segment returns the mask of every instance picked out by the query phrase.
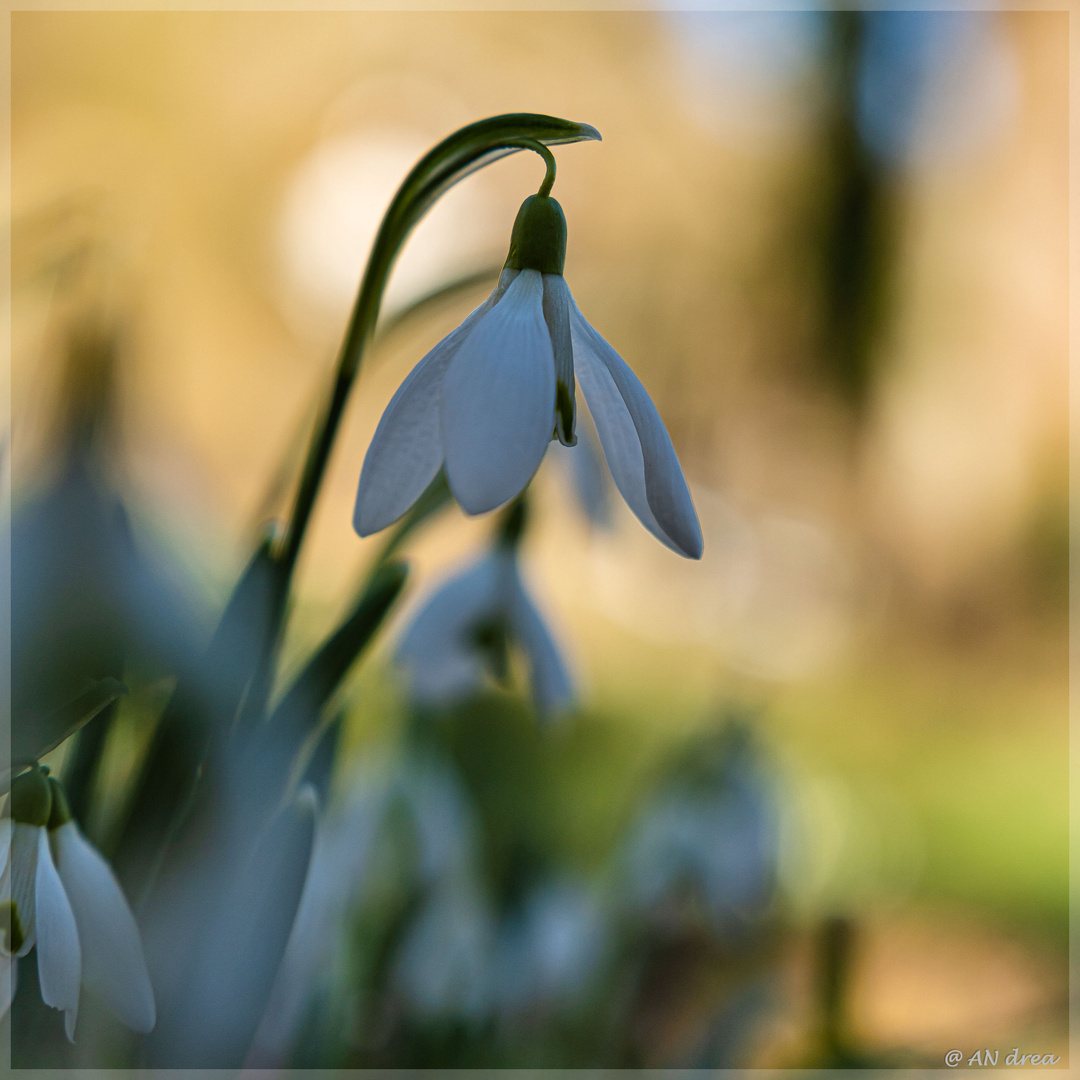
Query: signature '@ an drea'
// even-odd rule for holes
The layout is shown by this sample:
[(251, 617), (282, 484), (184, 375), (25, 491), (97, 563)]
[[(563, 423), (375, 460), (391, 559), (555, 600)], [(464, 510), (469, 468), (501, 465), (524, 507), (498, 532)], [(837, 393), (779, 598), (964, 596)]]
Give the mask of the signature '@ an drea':
[[(1006, 1066), (1022, 1067), (1056, 1065), (1061, 1061), (1060, 1055), (1033, 1053), (1021, 1055), (1019, 1048), (1013, 1048), (1003, 1063)], [(998, 1066), (1000, 1050), (983, 1049), (974, 1052), (966, 1059), (966, 1066)], [(945, 1054), (945, 1064), (953, 1069), (964, 1062), (965, 1056), (961, 1050), (952, 1050)]]

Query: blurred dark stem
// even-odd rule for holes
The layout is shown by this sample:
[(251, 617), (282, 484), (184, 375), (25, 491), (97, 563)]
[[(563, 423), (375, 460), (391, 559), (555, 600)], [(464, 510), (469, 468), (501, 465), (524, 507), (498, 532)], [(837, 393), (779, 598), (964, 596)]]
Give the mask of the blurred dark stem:
[(500, 516), (497, 525), (496, 542), (512, 551), (516, 551), (521, 543), (529, 521), (528, 487), (518, 497), (512, 500)]
[(262, 647), (261, 636), (277, 578), (268, 538), (259, 548), (237, 584), (207, 648), (198, 672), (179, 682), (155, 730), (117, 846), (117, 868), (129, 894), (146, 898), (171, 841), (186, 815), (214, 738), (229, 732), (243, 702)]
[(860, 135), (857, 115), (867, 14), (856, 9), (829, 12), (831, 33), (826, 62), (831, 95), (823, 136), (829, 164), (825, 198), (822, 209), (821, 262), (823, 293), (821, 361), (825, 374), (858, 416), (863, 412), (872, 387), (874, 350), (888, 296), (888, 272), (891, 253), (890, 196), (885, 176)]
[(846, 1005), (849, 989), (855, 933), (854, 921), (844, 916), (830, 916), (824, 920), (819, 930), (818, 947), (818, 966), (821, 1036), (826, 1065), (841, 1067), (851, 1056), (847, 1027)]
[[(265, 729), (254, 733), (252, 744), (244, 749), (249, 757), (248, 768), (259, 772), (271, 801), (282, 796), (288, 778), (288, 767), (298, 762), (306, 742), (317, 736), (320, 717), (347, 673), (376, 634), (406, 583), (409, 568), (402, 562), (390, 562), (380, 566), (370, 578), (349, 615), (315, 652), (276, 707)], [(275, 762), (284, 773), (275, 780)]]

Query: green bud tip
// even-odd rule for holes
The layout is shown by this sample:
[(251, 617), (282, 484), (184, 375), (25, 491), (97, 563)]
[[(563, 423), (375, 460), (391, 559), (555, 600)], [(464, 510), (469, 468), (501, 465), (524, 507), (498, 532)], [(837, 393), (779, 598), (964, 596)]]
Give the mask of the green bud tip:
[(52, 805), (47, 827), (51, 831), (57, 829), (71, 821), (72, 816), (66, 794), (60, 783), (54, 778), (50, 777), (49, 782), (52, 799)]
[(52, 809), (52, 793), (49, 779), (45, 771), (35, 766), (15, 779), (11, 787), (9, 807), (11, 816), (14, 822), (41, 827), (46, 826), (49, 821)]
[(562, 275), (564, 269), (567, 233), (566, 221), (560, 204), (553, 197), (537, 194), (526, 199), (519, 210), (513, 227), (509, 252), (504, 268), (521, 270), (530, 269), (545, 273)]

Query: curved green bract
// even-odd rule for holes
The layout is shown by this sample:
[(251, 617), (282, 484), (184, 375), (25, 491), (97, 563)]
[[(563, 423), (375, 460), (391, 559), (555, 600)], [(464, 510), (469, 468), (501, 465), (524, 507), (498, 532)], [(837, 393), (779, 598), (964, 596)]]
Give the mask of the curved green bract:
[(328, 407), (311, 445), (281, 555), (288, 577), (294, 565), (351, 385), (357, 374), (365, 346), (373, 334), (389, 273), (410, 232), (435, 201), (453, 185), (501, 157), (527, 149), (522, 140), (551, 145), (602, 139), (598, 131), (589, 125), (540, 114), (514, 113), (487, 118), (458, 130), (431, 149), (410, 171), (395, 195), (377, 233), (338, 360), (337, 375)]
[[(451, 187), (473, 173), (496, 160), (524, 149), (520, 140), (532, 140), (546, 146), (601, 139), (600, 133), (592, 126), (540, 114), (514, 113), (492, 117), (464, 127), (439, 143), (418, 162), (400, 186), (385, 216), (376, 239), (357, 301), (353, 322), (373, 322), (393, 262), (409, 233), (434, 202)], [(364, 329), (351, 326), (342, 352), (348, 356), (355, 331)]]

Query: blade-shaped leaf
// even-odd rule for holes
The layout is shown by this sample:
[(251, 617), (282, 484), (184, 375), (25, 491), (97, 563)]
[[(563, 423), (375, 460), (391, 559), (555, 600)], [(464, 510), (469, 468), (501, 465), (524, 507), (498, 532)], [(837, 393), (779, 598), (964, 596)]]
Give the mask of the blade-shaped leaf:
[(159, 1009), (159, 1022), (148, 1046), (152, 1065), (160, 1068), (235, 1068), (241, 1064), (261, 1018), (294, 921), (310, 863), (317, 804), (314, 792), (306, 786), (282, 809), (237, 860), (217, 860), (205, 878), (205, 900), (191, 911), (194, 924), (174, 927), (174, 931), (189, 946), (183, 978)]
[(140, 895), (152, 882), (164, 850), (189, 806), (197, 780), (215, 739), (225, 740), (234, 724), (265, 654), (269, 624), (280, 601), (281, 578), (267, 538), (258, 549), (234, 589), (204, 655), (201, 666), (180, 680), (157, 726), (116, 851), (115, 862), (129, 895)]
[[(128, 693), (127, 687), (116, 679), (109, 677), (94, 682), (76, 697), (44, 716), (27, 718), (11, 734), (11, 774), (21, 770), (44, 756), (90, 721), (110, 704)], [(8, 775), (0, 784), (0, 789), (6, 791), (12, 775)]]
[(353, 611), (312, 657), (285, 695), (271, 717), (266, 730), (266, 739), (272, 741), (274, 759), (291, 762), (304, 740), (316, 727), (323, 709), (338, 687), (350, 668), (373, 638), (405, 585), (408, 575), (408, 564), (394, 561), (377, 567), (368, 581)]

